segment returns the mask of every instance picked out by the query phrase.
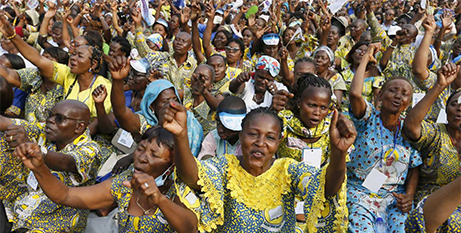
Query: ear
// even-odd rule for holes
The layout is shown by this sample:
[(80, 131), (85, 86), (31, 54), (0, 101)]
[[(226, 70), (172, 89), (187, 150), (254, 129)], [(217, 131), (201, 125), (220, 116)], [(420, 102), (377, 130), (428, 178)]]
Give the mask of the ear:
[(80, 135), (84, 133), (87, 127), (85, 123), (81, 121), (82, 122), (78, 122), (75, 128), (75, 131), (74, 131), (76, 135)]
[(379, 101), (383, 102), (382, 101), (381, 99), (382, 97), (382, 92), (383, 94), (382, 89), (380, 89), (378, 93), (378, 97), (377, 95)]

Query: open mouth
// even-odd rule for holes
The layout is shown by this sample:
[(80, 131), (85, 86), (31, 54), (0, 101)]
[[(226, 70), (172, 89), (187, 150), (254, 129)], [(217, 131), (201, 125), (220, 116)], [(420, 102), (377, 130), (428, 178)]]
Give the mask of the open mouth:
[(254, 151), (250, 153), (252, 154), (251, 155), (256, 158), (259, 159), (264, 157), (264, 154), (262, 152), (258, 151)]

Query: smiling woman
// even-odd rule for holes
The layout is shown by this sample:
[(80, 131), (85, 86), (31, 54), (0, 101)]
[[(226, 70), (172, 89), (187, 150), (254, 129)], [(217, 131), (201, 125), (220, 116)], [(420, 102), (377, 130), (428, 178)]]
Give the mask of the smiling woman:
[[(304, 163), (300, 163), (288, 158), (275, 159), (275, 155), (281, 139), (283, 124), (277, 113), (267, 108), (254, 109), (243, 119), (240, 137), (242, 155), (227, 154), (202, 161), (198, 161), (194, 159), (188, 147), (187, 137), (186, 108), (177, 103), (170, 103), (169, 109), (165, 113), (163, 126), (175, 135), (175, 162), (177, 166), (177, 172), (176, 189), (181, 201), (197, 215), (199, 222), (199, 231), (228, 232), (295, 232), (295, 225), (296, 219), (294, 214), (295, 198), (306, 201), (304, 206), (308, 232), (317, 232), (316, 223), (326, 198), (335, 195), (339, 190), (345, 175), (345, 161), (347, 150), (352, 144), (355, 139), (355, 130), (351, 122), (344, 118), (338, 118), (337, 111), (334, 116), (330, 130), (331, 141), (335, 142), (330, 145), (332, 153), (330, 165), (319, 170)], [(345, 228), (337, 229), (338, 232), (344, 232)], [(341, 218), (338, 224), (344, 223)]]

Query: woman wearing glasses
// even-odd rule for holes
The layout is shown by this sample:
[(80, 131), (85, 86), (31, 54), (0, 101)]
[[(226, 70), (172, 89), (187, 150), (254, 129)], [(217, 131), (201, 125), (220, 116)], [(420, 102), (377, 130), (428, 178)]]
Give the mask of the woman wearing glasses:
[[(298, 78), (296, 83), (293, 88), (294, 97), (292, 98), (290, 106), (291, 110), (283, 110), (279, 112), (279, 117), (283, 119), (285, 128), (284, 131), (284, 137), (279, 145), (277, 153), (278, 157), (285, 157), (292, 158), (300, 162), (304, 161), (310, 165), (321, 168), (327, 165), (330, 160), (330, 137), (329, 132), (331, 121), (332, 97), (332, 90), (329, 82), (324, 79), (313, 74), (307, 73)], [(345, 203), (346, 191), (345, 180), (337, 196), (327, 198), (328, 202), (324, 204), (324, 210), (317, 226), (319, 232), (344, 232), (347, 225), (343, 220), (347, 216)], [(298, 225), (304, 225), (305, 220), (302, 211), (297, 212), (297, 221)], [(335, 202), (338, 204), (336, 207)]]

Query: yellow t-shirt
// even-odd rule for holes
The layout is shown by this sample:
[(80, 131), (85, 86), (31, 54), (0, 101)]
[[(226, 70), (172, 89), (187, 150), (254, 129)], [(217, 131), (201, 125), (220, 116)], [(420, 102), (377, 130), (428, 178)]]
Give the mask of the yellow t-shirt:
[(53, 62), (54, 66), (53, 77), (55, 82), (63, 86), (64, 88), (64, 93), (65, 99), (77, 100), (82, 102), (86, 104), (90, 110), (91, 118), (96, 118), (97, 116), (95, 105), (92, 95), (92, 93), (99, 85), (103, 84), (106, 88), (107, 92), (107, 96), (104, 102), (106, 113), (110, 112), (112, 108), (110, 99), (111, 85), (112, 85), (110, 81), (102, 76), (95, 75), (92, 83), (88, 89), (81, 91), (80, 90), (79, 84), (76, 80), (77, 76), (71, 72), (69, 67), (65, 65)]

